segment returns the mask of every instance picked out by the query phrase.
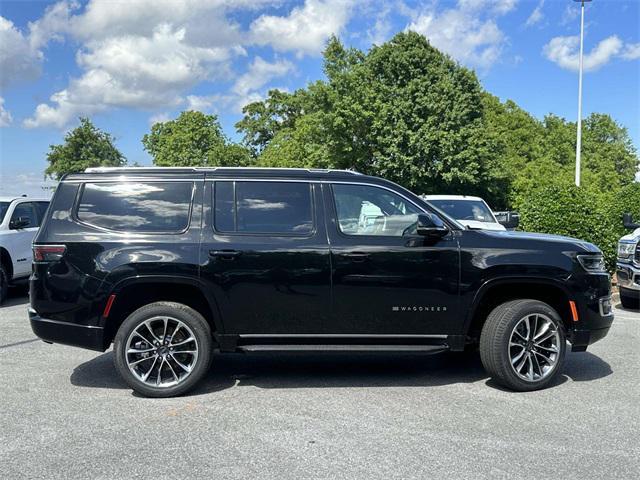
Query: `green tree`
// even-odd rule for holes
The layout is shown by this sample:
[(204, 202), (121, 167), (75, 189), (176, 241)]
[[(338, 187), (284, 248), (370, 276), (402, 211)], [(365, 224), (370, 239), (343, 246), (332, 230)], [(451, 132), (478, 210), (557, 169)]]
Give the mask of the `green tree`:
[[(364, 173), (380, 175), (400, 183), (420, 193), (442, 192), (500, 194), (499, 188), (493, 180), (498, 173), (490, 139), (485, 136), (481, 85), (473, 72), (461, 66), (429, 44), (425, 37), (413, 32), (399, 33), (390, 41), (365, 53), (344, 47), (335, 37), (330, 40), (324, 52), (324, 71), (328, 80), (313, 83), (307, 88), (279, 98), (272, 94), (266, 101), (252, 104), (236, 127), (245, 135), (245, 141), (257, 140), (256, 151), (261, 153), (259, 164), (274, 165), (352, 168)], [(279, 113), (284, 109), (289, 114), (284, 116)], [(292, 113), (287, 107), (296, 106)]]
[(198, 111), (183, 111), (177, 119), (164, 122), (158, 122), (153, 125), (149, 134), (145, 134), (142, 140), (144, 149), (152, 155), (154, 164), (160, 166), (239, 166), (246, 165), (251, 162), (251, 157), (249, 152), (246, 148), (230, 142), (223, 132), (216, 115), (207, 115)]
[(68, 173), (83, 172), (86, 168), (103, 166), (114, 167), (122, 166), (127, 163), (124, 157), (114, 144), (114, 139), (110, 134), (100, 130), (87, 118), (80, 118), (80, 125), (65, 135), (64, 143), (60, 145), (50, 145), (50, 149), (47, 155), (48, 166), (45, 171), (45, 175), (58, 180), (64, 175)]
[[(485, 108), (486, 133), (495, 147), (498, 165), (503, 174), (495, 179), (501, 184), (505, 197), (505, 202), (499, 206), (519, 206), (533, 195), (536, 190), (553, 185), (566, 187), (574, 184), (576, 124), (551, 114), (539, 121), (511, 101), (501, 102), (490, 94), (485, 94), (484, 100)], [(607, 115), (594, 113), (584, 120), (583, 139), (582, 186), (597, 192), (601, 195), (614, 195), (622, 187), (632, 182), (638, 166), (638, 158), (627, 131)]]

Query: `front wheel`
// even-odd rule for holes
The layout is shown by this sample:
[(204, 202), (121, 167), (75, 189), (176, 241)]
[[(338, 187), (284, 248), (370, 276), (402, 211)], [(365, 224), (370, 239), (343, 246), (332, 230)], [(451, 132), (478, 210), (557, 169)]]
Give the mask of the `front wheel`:
[(480, 352), (482, 363), (489, 374), (497, 383), (516, 391), (530, 391), (544, 388), (560, 373), (565, 359), (566, 340), (562, 322), (557, 312), (547, 304), (536, 300), (515, 300), (501, 304), (492, 311), (484, 324), (480, 339)]
[(205, 319), (196, 311), (182, 304), (171, 302), (156, 302), (140, 308), (132, 313), (123, 323), (119, 329), (114, 342), (115, 360), (116, 368), (129, 386), (138, 393), (150, 397), (169, 397), (179, 395), (194, 387), (209, 369), (211, 359), (212, 341), (210, 328)]

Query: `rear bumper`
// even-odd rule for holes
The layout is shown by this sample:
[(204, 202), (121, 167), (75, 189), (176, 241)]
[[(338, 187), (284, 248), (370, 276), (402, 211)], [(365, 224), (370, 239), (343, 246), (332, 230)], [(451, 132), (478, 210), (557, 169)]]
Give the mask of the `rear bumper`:
[(36, 336), (49, 343), (58, 343), (98, 351), (105, 351), (104, 340), (104, 330), (102, 327), (81, 325), (73, 323), (47, 319), (40, 317), (33, 309), (29, 309), (29, 316), (31, 327)]

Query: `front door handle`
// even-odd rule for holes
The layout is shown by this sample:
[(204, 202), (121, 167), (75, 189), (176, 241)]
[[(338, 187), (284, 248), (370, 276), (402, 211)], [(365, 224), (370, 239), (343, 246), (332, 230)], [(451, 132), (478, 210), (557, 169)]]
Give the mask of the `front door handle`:
[(232, 260), (241, 255), (242, 251), (232, 250), (210, 250), (208, 255), (212, 258), (219, 258), (225, 260)]
[(363, 262), (369, 259), (370, 255), (368, 253), (362, 252), (350, 252), (343, 254), (347, 257), (351, 259), (355, 262)]

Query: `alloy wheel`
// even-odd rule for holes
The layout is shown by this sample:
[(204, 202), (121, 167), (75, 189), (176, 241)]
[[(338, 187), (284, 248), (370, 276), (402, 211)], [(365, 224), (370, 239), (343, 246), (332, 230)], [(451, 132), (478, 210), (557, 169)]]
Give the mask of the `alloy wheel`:
[(527, 315), (518, 321), (512, 331), (509, 342), (508, 351), (511, 366), (520, 379), (530, 382), (538, 382), (551, 374), (557, 365), (560, 353), (560, 334), (557, 326), (547, 315), (537, 313)]
[(129, 369), (138, 380), (150, 386), (160, 388), (172, 387), (184, 381), (191, 373), (198, 359), (198, 343), (192, 330), (183, 322), (175, 318), (166, 316), (157, 316), (145, 320), (138, 325), (129, 336), (127, 340), (125, 358)]

